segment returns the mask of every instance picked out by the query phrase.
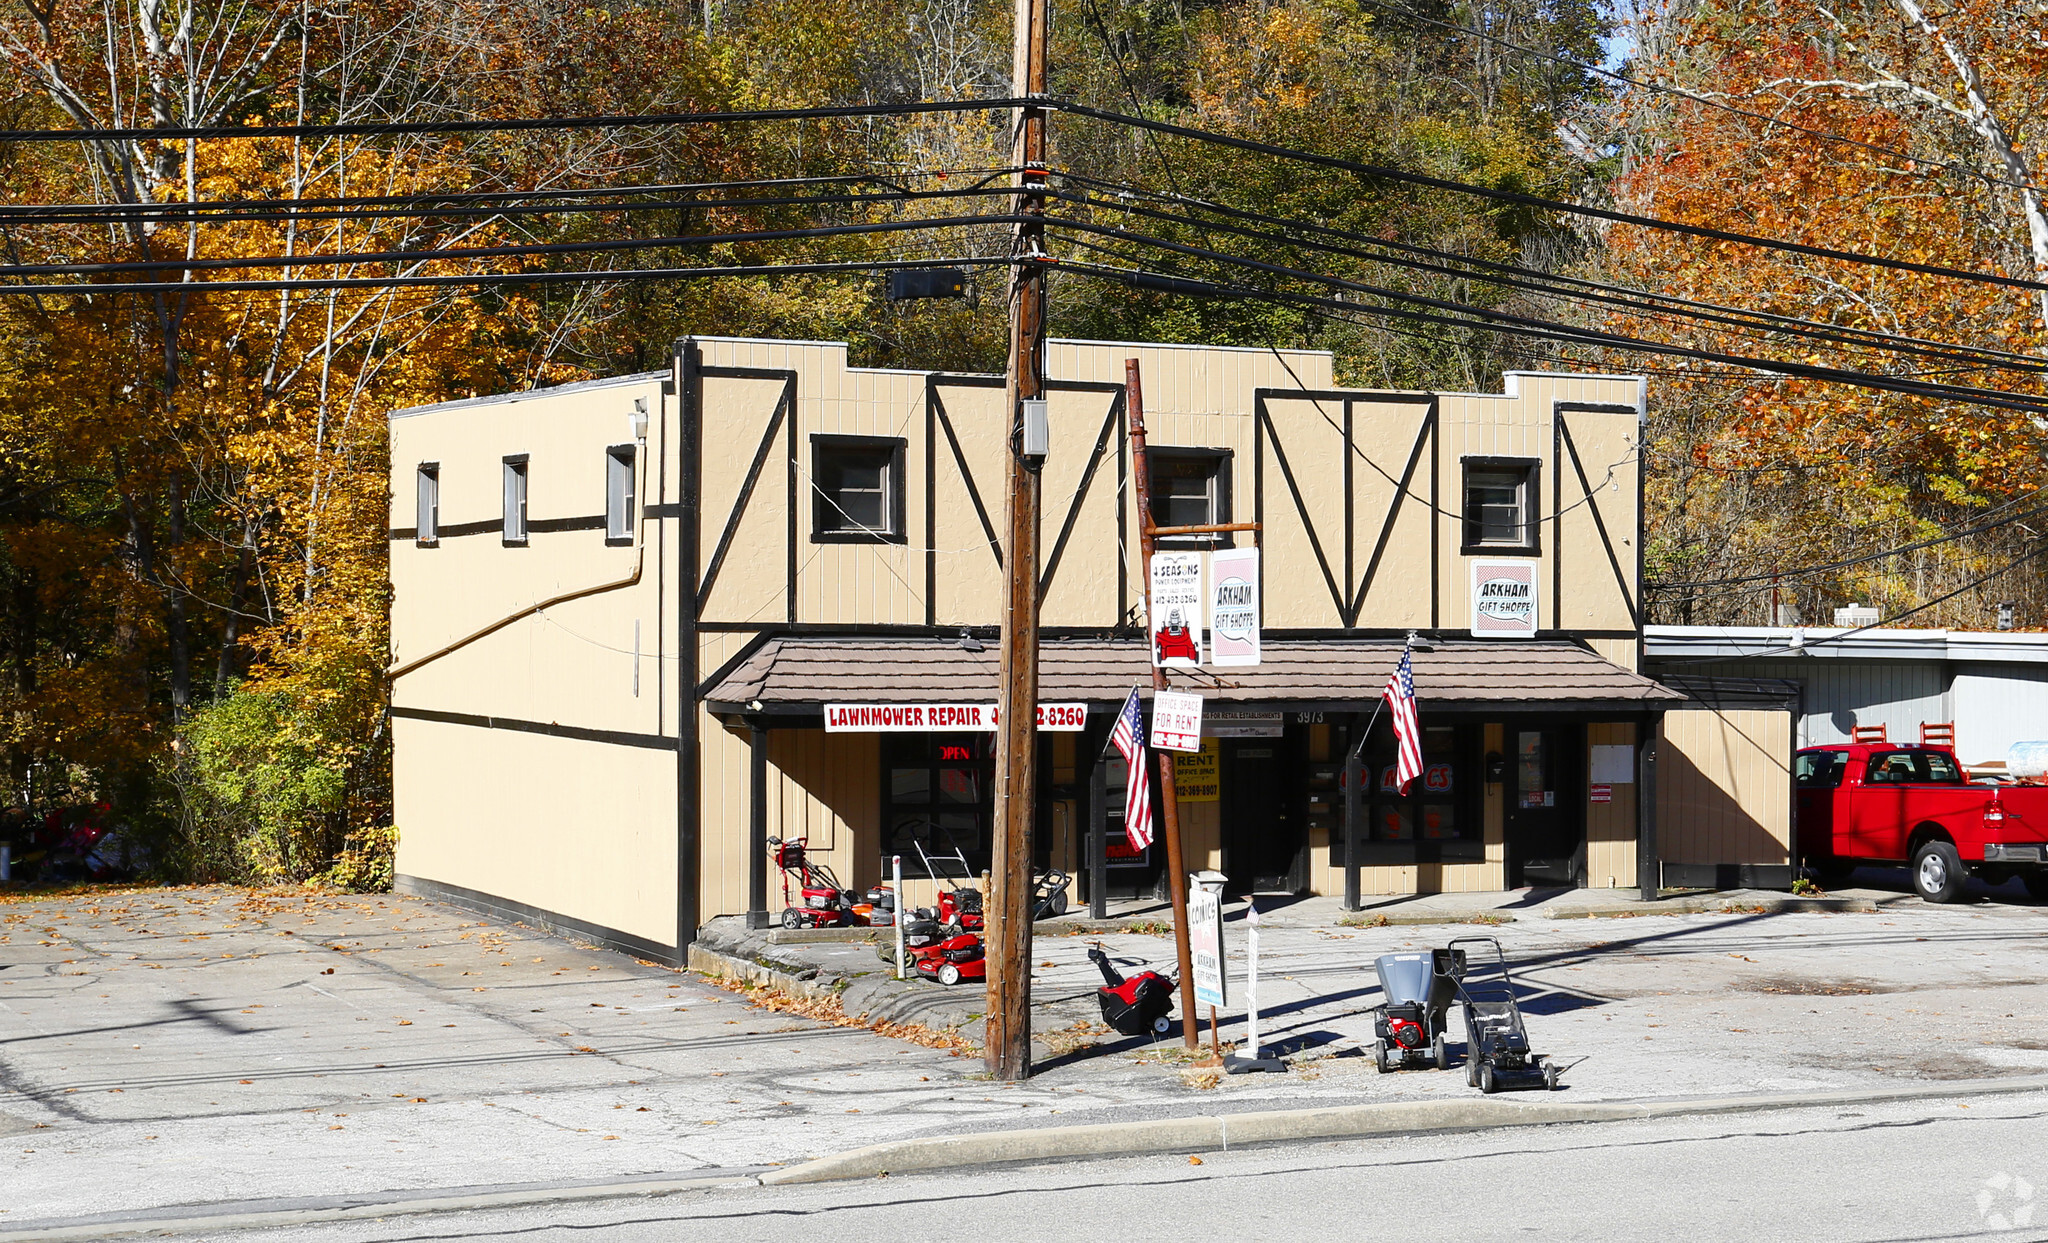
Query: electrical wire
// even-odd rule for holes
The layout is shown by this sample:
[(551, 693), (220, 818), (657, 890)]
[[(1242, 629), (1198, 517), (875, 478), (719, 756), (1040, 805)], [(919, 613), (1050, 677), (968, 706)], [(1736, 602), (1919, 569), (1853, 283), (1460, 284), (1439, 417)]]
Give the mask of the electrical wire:
[(398, 136), (405, 135), (587, 130), (594, 129), (678, 126), (897, 116), (946, 112), (976, 112), (1047, 106), (1047, 101), (1018, 98), (984, 100), (945, 100), (904, 103), (733, 111), (635, 114), (596, 114), (554, 118), (525, 118), (490, 120), (346, 123), (338, 124), (175, 127), (87, 128), (52, 130), (0, 130), (0, 143), (172, 141), (217, 139)]
[(609, 269), (277, 280), (0, 285), (0, 295), (78, 295), (146, 293), (313, 292), (336, 290), (538, 285), (585, 282), (734, 278), (853, 273), (869, 274), (880, 271), (981, 266), (1007, 266), (1016, 262), (1011, 257), (967, 257), (907, 260), (859, 260), (828, 262), (637, 269)]
[[(1426, 257), (1438, 262), (1417, 262), (1374, 251), (1317, 244), (1277, 234), (1245, 230), (1244, 236), (1310, 246), (1345, 256), (1564, 296), (1565, 289), (1546, 288), (1543, 283), (1593, 292), (1599, 302), (1634, 297), (1702, 313), (1691, 318), (1709, 322), (1732, 316), (1726, 323), (1752, 319), (1756, 328), (1782, 326), (1788, 331), (1845, 344), (1860, 344), (1902, 352), (1920, 352), (1905, 347), (1923, 347), (1942, 356), (1985, 358), (1987, 366), (2012, 365), (2005, 369), (2048, 371), (2048, 361), (2021, 354), (1732, 307), (1488, 260), (1410, 243), (1397, 242), (1307, 221), (1299, 221), (1176, 194), (1170, 194), (1065, 172), (1061, 178), (1117, 195), (1132, 195), (1181, 204), (1199, 210)], [(1110, 200), (1089, 200), (1097, 205), (1149, 214), (1153, 213)], [(1206, 222), (1165, 214), (1160, 218), (1182, 220), (1203, 228), (1215, 227)]]
[(102, 212), (118, 216), (167, 214), (180, 221), (186, 211), (211, 208), (238, 210), (456, 204), (625, 196), (639, 194), (686, 194), (712, 190), (765, 189), (789, 186), (847, 185), (872, 182), (891, 185), (895, 179), (914, 177), (984, 176), (992, 178), (1013, 174), (1019, 170), (1008, 167), (903, 170), (894, 175), (867, 173), (792, 177), (740, 179), (712, 182), (631, 184), (616, 186), (490, 191), (418, 192), (407, 194), (278, 199), (274, 198), (187, 201), (177, 200), (143, 203), (0, 204), (0, 220), (18, 217), (34, 218), (43, 212)]
[(2039, 191), (2043, 188), (2028, 182), (2008, 180), (1975, 168), (1805, 126), (1765, 113), (1752, 111), (1678, 87), (1639, 79), (1583, 60), (1533, 48), (1472, 27), (1461, 26), (1379, 0), (1361, 0), (1374, 8), (1448, 31), (1470, 35), (1521, 54), (1559, 64), (1650, 91), (1672, 95), (1702, 105), (1837, 144), (1854, 147), (1968, 175), (1995, 186), (2026, 191)]
[(971, 186), (863, 195), (814, 194), (730, 199), (663, 199), (641, 202), (581, 202), (559, 201), (532, 204), (504, 203), (480, 206), (463, 205), (426, 208), (367, 208), (351, 206), (261, 210), (213, 211), (210, 204), (179, 204), (177, 211), (140, 211), (127, 214), (13, 217), (0, 213), (0, 224), (18, 227), (69, 224), (196, 223), (202, 225), (384, 219), (468, 219), (542, 215), (660, 211), (730, 210), (783, 206), (852, 206), (977, 197), (1015, 196), (1011, 187)]
[(1801, 642), (1736, 656), (1715, 656), (1663, 662), (1667, 664), (1689, 665), (1727, 662), (1733, 660), (1749, 660), (1796, 653), (1819, 646), (1840, 642), (1867, 631), (1888, 627), (1896, 622), (1935, 607), (2005, 574), (2025, 563), (2048, 553), (2048, 542), (2039, 547), (2019, 555), (1998, 568), (1974, 579), (1953, 590), (1926, 602), (1874, 622), (1835, 634), (1806, 638), (1802, 635)]
[(1370, 164), (1101, 109), (1070, 102), (1046, 104), (1070, 114), (1115, 124), (1155, 131), (1200, 142), (1325, 167), (1369, 177), (1644, 228), (1843, 262), (2038, 292), (2048, 289), (2048, 282), (1958, 269), (1756, 236), (1708, 226), (1690, 224), (1451, 180), (1383, 165)]
[[(1660, 354), (1922, 397), (2048, 415), (2048, 401), (2002, 391), (1885, 376), (1881, 374), (1715, 351), (1648, 341), (1451, 300), (1425, 296), (1191, 246), (1111, 227), (1049, 216), (1046, 224), (1066, 230), (1079, 230), (1187, 256), (1357, 292), (1392, 301), (1456, 312), (1467, 318), (1421, 312), (1403, 306), (1365, 305), (1284, 292), (1216, 285), (1211, 288), (1217, 295), (1284, 300), (1304, 297), (1339, 309), (1473, 328), (1484, 327), (1633, 352)], [(1143, 278), (1146, 273), (1126, 273), (1116, 279)]]
[(341, 253), (133, 261), (92, 264), (44, 264), (0, 266), (0, 279), (34, 276), (109, 275), (281, 267), (330, 267), (385, 263), (412, 263), (613, 252), (810, 239), (990, 224), (1018, 223), (1022, 215), (1004, 215), (943, 217), (720, 234), (687, 235), (565, 243), (530, 243), (508, 246)]

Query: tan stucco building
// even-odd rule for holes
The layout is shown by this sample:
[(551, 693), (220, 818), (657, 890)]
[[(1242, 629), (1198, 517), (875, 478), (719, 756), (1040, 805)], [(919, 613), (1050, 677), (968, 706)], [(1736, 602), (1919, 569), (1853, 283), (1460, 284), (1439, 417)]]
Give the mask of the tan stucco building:
[[(993, 702), (1002, 564), (997, 538), (1008, 426), (999, 377), (849, 368), (841, 343), (699, 338), (679, 343), (673, 370), (396, 412), (391, 418), (395, 781), (401, 887), (552, 923), (653, 958), (674, 959), (708, 917), (780, 911), (765, 838), (801, 837), (853, 887), (877, 882), (889, 856), (952, 842), (986, 866), (992, 733), (825, 728), (826, 706)], [(1259, 531), (1180, 539), (1181, 548), (1259, 547), (1265, 654), (1259, 666), (1172, 673), (1173, 685), (1206, 696), (1205, 751), (1182, 782), (1189, 859), (1259, 891), (1344, 892), (1348, 831), (1359, 892), (1378, 894), (1562, 884), (1655, 888), (1659, 880), (1643, 743), (1681, 697), (1642, 675), (1640, 442), (1646, 382), (1634, 376), (1511, 374), (1498, 395), (1336, 389), (1327, 353), (1061, 341), (1049, 347), (1051, 449), (1042, 471), (1043, 702), (1086, 704), (1084, 729), (1041, 734), (1040, 857), (1075, 874), (1077, 900), (1153, 892), (1162, 864), (1121, 836), (1123, 764), (1101, 756), (1115, 708), (1149, 673), (1123, 383), (1126, 358), (1143, 366), (1155, 513), (1165, 525), (1256, 521)], [(1364, 730), (1410, 634), (1427, 774), (1403, 797), (1382, 780), (1395, 746), (1384, 715)]]

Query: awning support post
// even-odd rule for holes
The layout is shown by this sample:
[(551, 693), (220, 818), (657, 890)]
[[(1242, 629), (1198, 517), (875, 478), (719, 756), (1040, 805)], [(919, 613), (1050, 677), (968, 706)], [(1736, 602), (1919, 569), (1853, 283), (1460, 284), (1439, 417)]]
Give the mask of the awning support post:
[(1360, 799), (1362, 766), (1360, 757), (1363, 739), (1359, 734), (1360, 727), (1358, 713), (1349, 714), (1344, 737), (1345, 757), (1341, 778), (1342, 794), (1342, 832), (1344, 867), (1344, 886), (1343, 909), (1355, 912), (1361, 908), (1360, 849)]
[(770, 915), (767, 909), (767, 774), (768, 732), (764, 725), (752, 722), (749, 735), (750, 755), (750, 858), (748, 872), (748, 908), (745, 925), (750, 929), (764, 929), (770, 926)]
[(1107, 869), (1107, 762), (1102, 754), (1103, 746), (1096, 746), (1089, 776), (1087, 851), (1087, 889), (1091, 919), (1107, 919), (1106, 873)]
[(1657, 837), (1656, 810), (1656, 764), (1657, 738), (1661, 725), (1661, 715), (1647, 716), (1639, 741), (1637, 798), (1638, 832), (1637, 854), (1639, 895), (1643, 901), (1656, 901), (1661, 895), (1661, 862)]

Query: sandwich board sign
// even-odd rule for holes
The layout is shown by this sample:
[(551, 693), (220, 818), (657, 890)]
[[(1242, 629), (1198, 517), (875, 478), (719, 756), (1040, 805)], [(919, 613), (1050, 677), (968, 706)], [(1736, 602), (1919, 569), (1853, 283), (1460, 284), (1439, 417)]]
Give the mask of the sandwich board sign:
[(1192, 552), (1157, 552), (1152, 555), (1149, 571), (1148, 629), (1151, 636), (1152, 664), (1161, 667), (1196, 668), (1202, 664), (1202, 641), (1205, 619), (1202, 586), (1202, 553)]
[(1253, 548), (1219, 550), (1211, 556), (1209, 605), (1210, 663), (1219, 666), (1256, 666), (1260, 664), (1259, 549)]
[(1190, 885), (1187, 897), (1188, 931), (1196, 1003), (1218, 1008), (1229, 1007), (1222, 934), (1221, 887), (1201, 884)]

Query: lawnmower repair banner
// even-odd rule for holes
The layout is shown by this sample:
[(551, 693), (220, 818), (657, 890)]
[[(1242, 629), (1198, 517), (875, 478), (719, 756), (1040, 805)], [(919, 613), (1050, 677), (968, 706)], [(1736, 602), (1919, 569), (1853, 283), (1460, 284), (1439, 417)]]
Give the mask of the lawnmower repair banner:
[[(1000, 715), (994, 703), (931, 703), (897, 704), (825, 704), (823, 711), (826, 732), (967, 732), (996, 730)], [(1041, 732), (1080, 732), (1086, 727), (1087, 705), (1083, 703), (1049, 703), (1038, 705), (1036, 729)]]

